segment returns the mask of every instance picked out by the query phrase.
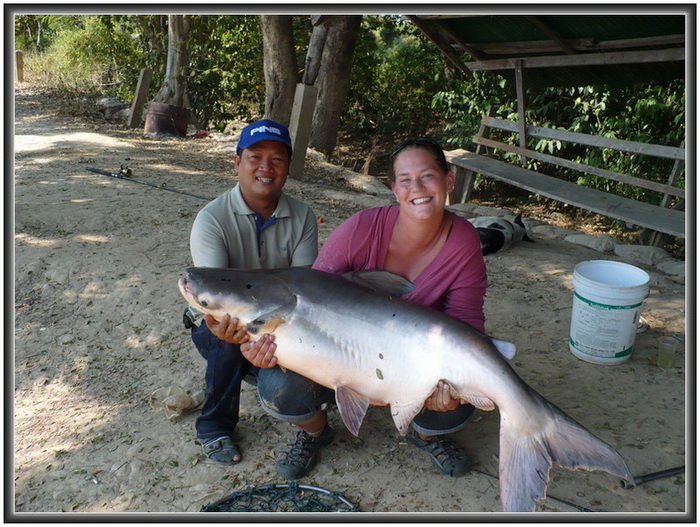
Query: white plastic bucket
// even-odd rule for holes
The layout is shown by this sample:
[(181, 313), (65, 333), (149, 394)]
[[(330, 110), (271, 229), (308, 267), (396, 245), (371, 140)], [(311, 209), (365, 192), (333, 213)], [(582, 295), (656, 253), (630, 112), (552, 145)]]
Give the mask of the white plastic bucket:
[(650, 277), (645, 271), (626, 263), (602, 260), (593, 260), (576, 264), (573, 274), (574, 296), (569, 341), (569, 348), (574, 355), (585, 361), (602, 364), (618, 364), (628, 359), (632, 353), (637, 331), (643, 300), (648, 296)]

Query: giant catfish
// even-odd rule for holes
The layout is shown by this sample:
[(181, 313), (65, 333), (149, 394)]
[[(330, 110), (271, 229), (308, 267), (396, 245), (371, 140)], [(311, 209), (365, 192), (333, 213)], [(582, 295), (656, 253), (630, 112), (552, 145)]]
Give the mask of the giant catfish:
[(634, 478), (626, 464), (617, 452), (531, 388), (518, 376), (508, 362), (515, 352), (512, 344), (490, 338), (467, 324), (429, 308), (401, 299), (414, 285), (400, 277), (384, 271), (362, 271), (340, 276), (305, 268), (240, 270), (190, 267), (178, 283), (183, 296), (193, 307), (218, 319), (228, 314), (247, 326), (253, 340), (267, 332), (276, 336), (278, 364), (334, 390), (341, 418), (351, 433), (357, 435), (369, 405), (389, 405), (394, 422), (401, 434), (406, 433), (413, 419), (441, 379), (449, 384), (453, 397), (468, 401), (482, 410), (500, 409), (500, 452), (499, 471), (501, 503), (504, 511), (534, 511), (536, 500), (544, 498), (552, 464), (571, 469), (605, 470), (632, 482)]

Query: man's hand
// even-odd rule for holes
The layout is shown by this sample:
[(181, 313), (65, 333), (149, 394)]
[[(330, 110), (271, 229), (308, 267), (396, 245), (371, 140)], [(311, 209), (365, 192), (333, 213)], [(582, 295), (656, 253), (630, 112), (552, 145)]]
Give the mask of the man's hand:
[(205, 313), (204, 320), (211, 332), (219, 339), (241, 346), (241, 352), (247, 360), (257, 367), (264, 368), (271, 368), (277, 366), (277, 359), (274, 355), (276, 348), (273, 335), (267, 334), (262, 335), (258, 341), (252, 342), (246, 326), (239, 326), (239, 319), (230, 317), (227, 313), (220, 322), (210, 315)]
[(261, 368), (274, 368), (277, 364), (277, 359), (274, 354), (276, 350), (276, 345), (274, 342), (274, 335), (264, 333), (258, 341), (254, 342), (247, 342), (241, 345), (241, 351), (245, 358), (255, 366)]
[(440, 411), (442, 412), (456, 409), (461, 404), (467, 404), (467, 401), (452, 398), (450, 387), (447, 383), (440, 381), (433, 392), (425, 402), (424, 407), (433, 411)]
[(245, 326), (239, 326), (239, 319), (235, 318), (231, 318), (227, 313), (220, 322), (210, 315), (206, 313), (204, 320), (210, 330), (215, 336), (224, 341), (235, 344), (242, 344), (249, 341), (250, 337)]

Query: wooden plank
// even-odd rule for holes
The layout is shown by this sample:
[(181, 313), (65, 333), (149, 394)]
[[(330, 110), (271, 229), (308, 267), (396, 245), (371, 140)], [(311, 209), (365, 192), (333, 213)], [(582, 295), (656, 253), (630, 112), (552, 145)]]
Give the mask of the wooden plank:
[(481, 137), (475, 136), (472, 142), (495, 149), (498, 149), (559, 166), (602, 177), (627, 184), (646, 189), (682, 198), (686, 195), (684, 190), (670, 185), (647, 180), (591, 166), (550, 155)]
[(680, 237), (685, 237), (685, 213), (677, 210), (667, 209), (589, 188), (541, 174), (463, 150), (445, 152), (448, 162), (543, 196), (610, 217), (619, 219), (643, 227)]
[[(632, 48), (672, 46), (685, 43), (685, 35), (680, 33), (675, 35), (666, 35), (605, 41), (597, 41), (591, 38), (567, 39), (568, 45), (576, 52), (608, 51), (616, 49), (620, 50)], [(530, 53), (554, 53), (560, 50), (558, 44), (549, 40), (541, 41), (524, 41), (479, 43), (478, 47), (486, 54), (500, 55)]]
[[(525, 68), (566, 67), (644, 63), (667, 62), (685, 61), (685, 48), (671, 48), (663, 50), (649, 50), (596, 53), (591, 53), (575, 55), (533, 57), (523, 58)], [(515, 59), (496, 59), (469, 62), (466, 64), (471, 71), (495, 71), (515, 68)]]
[[(550, 128), (528, 125), (527, 134), (533, 137), (560, 140), (584, 145), (610, 149), (670, 159), (685, 160), (685, 149), (676, 147), (623, 140)], [(509, 120), (484, 116), (481, 122), (491, 127), (514, 133), (519, 133), (519, 123)]]

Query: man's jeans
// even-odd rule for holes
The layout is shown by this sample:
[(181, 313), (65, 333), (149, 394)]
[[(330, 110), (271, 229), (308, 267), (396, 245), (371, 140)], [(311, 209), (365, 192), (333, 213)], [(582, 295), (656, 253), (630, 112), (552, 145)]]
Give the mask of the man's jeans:
[(198, 439), (203, 442), (225, 436), (231, 435), (239, 419), (239, 412), (241, 383), (254, 367), (240, 352), (240, 346), (223, 341), (214, 336), (204, 322), (200, 326), (192, 328), (192, 339), (199, 352), (207, 362), (205, 377), (206, 386), (204, 402), (201, 413), (195, 424)]

